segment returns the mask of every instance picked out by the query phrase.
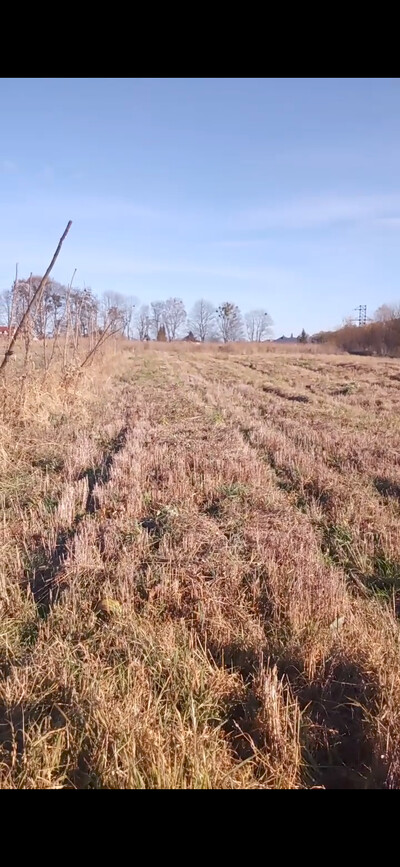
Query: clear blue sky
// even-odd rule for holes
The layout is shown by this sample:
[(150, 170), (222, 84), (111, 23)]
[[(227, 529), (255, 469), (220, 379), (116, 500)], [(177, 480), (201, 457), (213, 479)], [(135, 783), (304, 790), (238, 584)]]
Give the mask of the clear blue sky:
[(1, 79), (0, 84), (0, 288), (10, 287), (17, 261), (21, 276), (43, 271), (69, 218), (74, 223), (52, 276), (68, 283), (76, 266), (76, 286), (86, 284), (99, 293), (110, 289), (137, 296), (142, 303), (175, 295), (183, 298), (188, 309), (199, 296), (217, 303), (232, 299), (244, 311), (263, 305), (275, 321), (275, 335), (334, 327), (360, 303), (366, 303), (370, 314), (380, 303), (400, 300), (400, 79)]

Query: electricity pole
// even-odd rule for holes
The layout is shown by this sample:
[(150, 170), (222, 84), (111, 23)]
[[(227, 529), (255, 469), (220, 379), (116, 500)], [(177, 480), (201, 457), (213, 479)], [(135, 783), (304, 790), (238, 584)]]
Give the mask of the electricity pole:
[(358, 326), (361, 327), (365, 325), (366, 325), (367, 319), (367, 305), (361, 305), (361, 303), (358, 307), (354, 308), (358, 313)]

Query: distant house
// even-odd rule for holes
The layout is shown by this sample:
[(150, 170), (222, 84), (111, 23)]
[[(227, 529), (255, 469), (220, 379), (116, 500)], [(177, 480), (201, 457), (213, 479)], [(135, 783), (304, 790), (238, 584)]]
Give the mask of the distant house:
[(293, 336), (293, 332), (290, 337), (287, 337), (283, 335), (279, 338), (274, 340), (273, 342), (278, 343), (284, 343), (286, 344), (297, 343), (297, 338)]
[(189, 331), (188, 335), (183, 338), (183, 342), (198, 342), (192, 331)]

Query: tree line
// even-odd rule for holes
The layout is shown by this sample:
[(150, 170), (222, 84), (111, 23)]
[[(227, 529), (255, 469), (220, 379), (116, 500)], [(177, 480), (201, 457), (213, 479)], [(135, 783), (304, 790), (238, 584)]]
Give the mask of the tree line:
[[(221, 341), (225, 343), (232, 341), (247, 340), (260, 343), (271, 336), (272, 319), (265, 309), (256, 309), (243, 315), (238, 306), (227, 300), (217, 307), (205, 299), (198, 300), (188, 314), (182, 299), (175, 297), (140, 305), (135, 297), (128, 297), (116, 292), (107, 292), (99, 299), (89, 287), (77, 288), (73, 286), (73, 278), (67, 287), (50, 278), (45, 286), (38, 303), (27, 320), (23, 335), (27, 345), (32, 340), (46, 340), (64, 335), (77, 346), (80, 338), (85, 337), (93, 344), (102, 335), (120, 333), (130, 339), (171, 341), (186, 337), (200, 341)], [(11, 289), (0, 292), (0, 323), (8, 329), (9, 333), (20, 323), (41, 280), (40, 276), (31, 275), (28, 279), (16, 279)]]
[(154, 339), (171, 341), (183, 336), (184, 332), (188, 332), (188, 336), (200, 342), (217, 341), (227, 342), (245, 340), (261, 342), (269, 338), (271, 334), (272, 319), (265, 309), (259, 309), (248, 312), (243, 316), (238, 306), (227, 300), (217, 308), (210, 302), (204, 299), (197, 301), (188, 315), (181, 299), (171, 298), (164, 301), (159, 301), (140, 307), (137, 316), (137, 338), (142, 339)]
[(311, 336), (311, 342), (323, 344), (330, 344), (349, 353), (384, 356), (400, 356), (400, 305), (383, 304), (377, 310), (371, 320), (360, 327), (350, 320), (345, 320), (342, 327), (333, 331), (320, 332)]
[[(175, 297), (140, 305), (136, 297), (109, 290), (100, 298), (88, 287), (76, 288), (73, 277), (67, 287), (50, 278), (45, 285), (38, 302), (32, 309), (21, 332), (28, 354), (30, 341), (42, 340), (45, 363), (52, 350), (48, 341), (62, 336), (77, 350), (81, 338), (87, 338), (89, 353), (112, 335), (125, 335), (128, 339), (170, 341), (186, 338), (201, 342), (212, 341), (225, 343), (239, 341), (262, 342), (271, 338), (272, 318), (263, 307), (243, 314), (236, 304), (227, 300), (217, 307), (205, 299), (197, 300), (188, 314), (182, 299)], [(360, 327), (350, 320), (345, 320), (343, 326), (333, 331), (322, 331), (309, 337), (304, 329), (296, 340), (300, 343), (311, 343), (329, 344), (348, 352), (378, 355), (400, 355), (400, 305), (382, 304), (367, 325)], [(11, 289), (0, 292), (0, 325), (10, 334), (21, 323), (41, 280), (40, 276), (31, 275), (26, 279), (16, 278)]]

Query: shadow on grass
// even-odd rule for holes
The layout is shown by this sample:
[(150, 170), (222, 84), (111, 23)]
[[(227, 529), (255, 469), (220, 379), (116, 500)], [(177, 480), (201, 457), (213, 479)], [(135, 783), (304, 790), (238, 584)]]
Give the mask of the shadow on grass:
[(378, 700), (377, 688), (356, 663), (345, 658), (327, 662), (320, 677), (311, 683), (305, 682), (304, 677), (290, 678), (293, 691), (303, 712), (303, 753), (307, 764), (305, 770), (305, 782), (321, 785), (328, 789), (384, 789), (387, 770), (378, 760), (379, 750), (369, 726), (368, 718), (377, 710)]
[(373, 481), (374, 485), (376, 489), (383, 497), (396, 499), (400, 501), (400, 485), (391, 481), (391, 480), (385, 477), (376, 477)]
[(121, 451), (125, 444), (127, 433), (127, 427), (124, 427), (110, 442), (107, 447), (103, 460), (99, 466), (95, 468), (91, 467), (83, 471), (78, 478), (80, 480), (86, 478), (88, 481), (88, 494), (85, 509), (86, 513), (93, 514), (98, 508), (98, 502), (94, 494), (94, 487), (99, 484), (104, 485), (109, 481), (112, 467), (115, 455)]
[[(305, 674), (300, 660), (290, 659), (283, 656), (269, 661), (270, 666), (276, 664), (279, 676), (289, 685), (292, 696), (297, 700), (301, 711), (300, 745), (303, 757), (300, 785), (306, 788), (316, 785), (329, 789), (381, 789), (387, 787), (387, 769), (369, 722), (379, 706), (378, 688), (355, 661), (342, 657), (328, 660), (312, 682)], [(256, 768), (259, 757), (258, 753), (267, 750), (271, 735), (264, 727), (262, 696), (255, 690), (262, 657), (258, 650), (246, 650), (234, 644), (221, 647), (209, 645), (209, 651), (215, 663), (240, 675), (243, 680), (243, 688), (240, 695), (233, 696), (226, 708), (226, 720), (223, 728), (239, 761), (254, 757)]]
[[(30, 747), (47, 734), (63, 730), (69, 725), (82, 734), (79, 750), (75, 753), (67, 747), (61, 752), (59, 765), (56, 770), (57, 776), (65, 779), (64, 788), (101, 788), (100, 780), (93, 766), (89, 739), (85, 734), (85, 715), (82, 709), (76, 705), (72, 694), (62, 689), (56, 699), (48, 702), (17, 703), (12, 705), (0, 704), (0, 756), (3, 763), (16, 770), (24, 770), (29, 759)], [(66, 737), (66, 746), (70, 738)]]
[(79, 479), (88, 479), (88, 492), (84, 512), (76, 516), (72, 526), (59, 532), (53, 549), (49, 552), (41, 542), (28, 555), (29, 562), (25, 571), (24, 587), (30, 587), (40, 617), (47, 618), (52, 606), (58, 601), (60, 594), (65, 588), (62, 578), (63, 565), (68, 553), (68, 549), (76, 534), (79, 525), (85, 516), (94, 514), (98, 508), (98, 502), (94, 492), (96, 485), (104, 485), (109, 481), (114, 458), (117, 453), (121, 451), (126, 441), (127, 427), (124, 427), (113, 440), (109, 443), (101, 464), (95, 468), (88, 468), (80, 474)]

